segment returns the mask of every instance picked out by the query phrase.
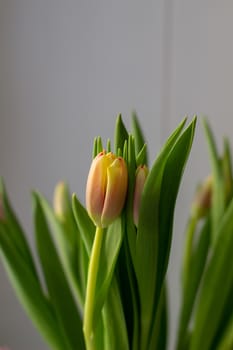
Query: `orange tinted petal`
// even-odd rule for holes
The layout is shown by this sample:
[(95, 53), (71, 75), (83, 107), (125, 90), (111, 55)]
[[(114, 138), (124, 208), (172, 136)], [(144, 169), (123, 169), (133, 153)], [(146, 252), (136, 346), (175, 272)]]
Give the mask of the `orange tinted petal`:
[(107, 169), (107, 178), (106, 193), (102, 215), (101, 219), (102, 227), (106, 227), (119, 216), (122, 209), (124, 205), (127, 189), (128, 179), (128, 174), (126, 165), (124, 159), (118, 156)]

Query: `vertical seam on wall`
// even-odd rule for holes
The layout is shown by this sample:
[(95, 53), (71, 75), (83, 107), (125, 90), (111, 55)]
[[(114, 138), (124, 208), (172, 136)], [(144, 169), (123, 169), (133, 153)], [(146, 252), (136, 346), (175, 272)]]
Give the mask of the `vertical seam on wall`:
[(173, 32), (173, 0), (164, 0), (163, 18), (162, 39), (162, 58), (161, 91), (161, 137), (162, 141), (167, 137), (171, 127), (171, 99), (172, 89), (171, 85), (172, 77), (171, 78), (172, 72), (172, 58), (173, 54), (172, 50)]

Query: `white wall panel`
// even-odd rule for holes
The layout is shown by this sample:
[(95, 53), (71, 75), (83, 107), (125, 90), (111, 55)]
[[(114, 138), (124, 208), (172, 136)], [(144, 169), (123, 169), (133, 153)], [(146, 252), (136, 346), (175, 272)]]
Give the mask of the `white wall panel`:
[[(0, 5), (0, 134), (0, 172), (4, 177), (13, 202), (22, 221), (28, 230), (31, 243), (33, 244), (31, 228), (29, 190), (35, 187), (51, 198), (54, 185), (59, 180), (65, 178), (70, 183), (72, 191), (77, 192), (82, 199), (91, 156), (93, 136), (101, 134), (105, 139), (113, 134), (114, 123), (116, 114), (122, 112), (129, 127), (129, 115), (134, 107), (138, 111), (154, 157), (160, 143), (160, 130), (162, 58), (163, 1), (101, 1), (19, 0), (1, 0)], [(0, 270), (0, 344), (6, 343), (14, 350), (35, 350), (45, 348), (24, 314), (15, 298), (1, 265)]]
[(208, 117), (217, 139), (220, 151), (223, 136), (227, 135), (232, 142), (233, 128), (233, 44), (232, 38), (233, 26), (233, 2), (224, 0), (220, 1), (196, 1), (174, 0), (173, 7), (172, 56), (170, 82), (171, 86), (170, 115), (169, 113), (170, 122), (169, 127), (173, 128), (184, 115), (192, 117), (194, 113), (198, 115), (197, 131), (193, 147), (179, 197), (175, 219), (175, 234), (172, 249), (171, 263), (169, 273), (171, 289), (172, 325), (172, 338), (174, 340), (176, 319), (179, 306), (179, 282), (180, 260), (183, 244), (184, 230), (191, 199), (197, 182), (209, 173), (210, 169), (207, 149), (201, 124), (201, 117), (204, 115)]

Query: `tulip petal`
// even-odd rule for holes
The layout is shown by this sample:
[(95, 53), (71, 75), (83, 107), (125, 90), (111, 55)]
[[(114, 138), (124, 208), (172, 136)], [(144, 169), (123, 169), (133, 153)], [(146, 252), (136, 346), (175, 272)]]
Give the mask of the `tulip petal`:
[(87, 210), (90, 216), (97, 226), (101, 226), (101, 216), (104, 203), (106, 183), (106, 156), (104, 152), (100, 152), (94, 159), (91, 165), (87, 181), (86, 192), (86, 204)]
[(101, 219), (102, 227), (107, 227), (112, 221), (118, 217), (124, 205), (128, 181), (127, 168), (123, 158), (119, 157), (114, 160), (114, 162), (107, 168), (107, 178), (106, 193), (102, 215)]

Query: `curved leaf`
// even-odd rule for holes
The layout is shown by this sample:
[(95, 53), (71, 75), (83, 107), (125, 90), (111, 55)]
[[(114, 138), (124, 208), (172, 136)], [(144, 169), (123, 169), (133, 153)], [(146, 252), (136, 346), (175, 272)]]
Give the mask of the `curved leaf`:
[(51, 349), (58, 350), (62, 350), (66, 349), (64, 339), (61, 332), (60, 326), (56, 317), (53, 307), (50, 302), (45, 296), (37, 279), (34, 274), (34, 272), (30, 265), (22, 257), (20, 253), (8, 235), (8, 231), (4, 225), (0, 223), (0, 251), (2, 260), (4, 264), (10, 280), (18, 298), (32, 321), (43, 337), (51, 347)]
[[(233, 284), (233, 265), (228, 263), (232, 260), (233, 233), (233, 199), (230, 203), (228, 208), (223, 217), (217, 232), (216, 241), (214, 245), (212, 254), (205, 274), (203, 278), (203, 282), (198, 301), (194, 324), (193, 335), (191, 341), (191, 350), (197, 350), (201, 348), (208, 350), (214, 337), (225, 306), (226, 301)], [(228, 273), (222, 273), (226, 271)]]
[(65, 349), (84, 349), (84, 342), (82, 330), (82, 322), (71, 292), (54, 244), (52, 240), (48, 225), (45, 218), (39, 198), (35, 193), (34, 196), (34, 219), (36, 240), (38, 253), (40, 260), (46, 283), (51, 300), (54, 306), (55, 311), (63, 332), (66, 343)]

